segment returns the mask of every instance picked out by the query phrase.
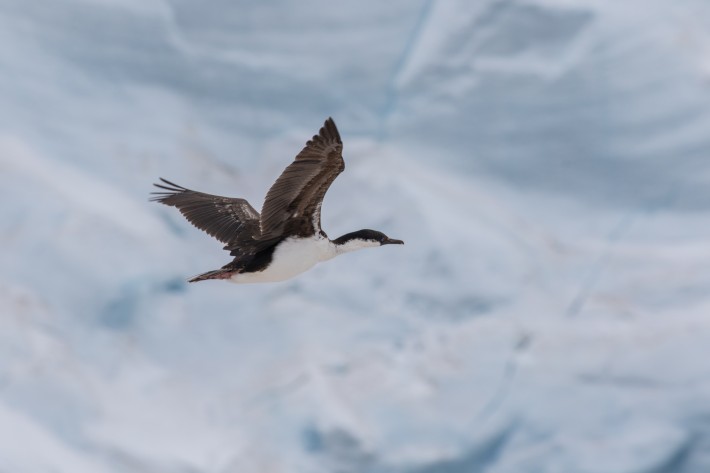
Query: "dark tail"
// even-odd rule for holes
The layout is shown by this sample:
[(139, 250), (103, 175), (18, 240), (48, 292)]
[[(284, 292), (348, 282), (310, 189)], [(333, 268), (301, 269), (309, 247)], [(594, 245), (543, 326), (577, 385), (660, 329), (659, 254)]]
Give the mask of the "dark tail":
[(236, 272), (232, 269), (226, 269), (222, 268), (222, 269), (210, 271), (200, 274), (188, 280), (191, 283), (211, 279), (228, 279)]

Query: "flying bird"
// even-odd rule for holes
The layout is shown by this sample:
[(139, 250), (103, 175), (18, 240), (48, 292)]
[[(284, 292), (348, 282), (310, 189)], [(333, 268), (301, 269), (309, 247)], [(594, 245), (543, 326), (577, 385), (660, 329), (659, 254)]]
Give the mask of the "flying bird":
[(286, 280), (310, 269), (316, 264), (341, 254), (365, 248), (404, 243), (400, 240), (392, 239), (378, 231), (366, 229), (348, 233), (334, 240), (329, 239), (321, 227), (321, 207), (325, 194), (335, 179), (344, 169), (341, 138), (332, 118), (328, 118), (319, 132), (305, 146), (268, 191), (260, 214), (244, 199), (218, 196), (191, 190), (160, 178), (161, 183), (153, 184), (160, 189), (150, 200), (175, 207), (196, 227), (220, 241), (235, 259), (221, 268), (192, 277), (189, 282), (218, 279), (239, 283), (276, 282)]

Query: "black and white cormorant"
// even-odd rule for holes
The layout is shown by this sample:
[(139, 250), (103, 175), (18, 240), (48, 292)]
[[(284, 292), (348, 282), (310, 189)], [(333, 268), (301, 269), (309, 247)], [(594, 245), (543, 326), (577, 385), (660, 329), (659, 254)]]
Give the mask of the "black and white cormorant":
[(160, 189), (151, 200), (175, 207), (196, 227), (206, 232), (223, 243), (234, 259), (222, 268), (194, 276), (189, 282), (211, 279), (225, 279), (237, 283), (272, 282), (286, 280), (312, 268), (316, 263), (330, 259), (340, 254), (364, 248), (393, 244), (404, 244), (401, 240), (391, 239), (381, 232), (365, 229), (346, 234), (332, 241), (321, 228), (321, 208), (323, 199), (330, 185), (344, 169), (341, 138), (332, 118), (328, 118), (318, 134), (311, 139), (271, 187), (267, 194), (260, 215), (245, 199), (216, 196), (188, 189), (161, 178), (162, 184), (154, 184)]

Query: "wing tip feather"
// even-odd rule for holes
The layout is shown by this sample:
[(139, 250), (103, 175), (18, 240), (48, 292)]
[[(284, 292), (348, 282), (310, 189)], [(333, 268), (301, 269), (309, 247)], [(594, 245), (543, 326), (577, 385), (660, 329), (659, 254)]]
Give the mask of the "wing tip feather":
[(166, 203), (165, 200), (173, 196), (189, 191), (189, 189), (185, 188), (159, 176), (159, 180), (163, 183), (153, 183), (153, 186), (162, 190), (149, 193), (154, 197), (149, 197), (149, 201), (164, 203)]
[(339, 144), (343, 144), (337, 127), (332, 117), (329, 116), (325, 121), (319, 132), (319, 136), (329, 141), (334, 141)]

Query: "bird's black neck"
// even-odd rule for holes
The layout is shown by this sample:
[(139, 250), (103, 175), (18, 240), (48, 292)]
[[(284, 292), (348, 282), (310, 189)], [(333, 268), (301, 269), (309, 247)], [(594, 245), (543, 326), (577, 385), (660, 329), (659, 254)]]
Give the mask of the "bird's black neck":
[(334, 240), (331, 242), (336, 245), (343, 245), (351, 241), (356, 240), (366, 240), (373, 239), (370, 230), (359, 230), (345, 234)]

